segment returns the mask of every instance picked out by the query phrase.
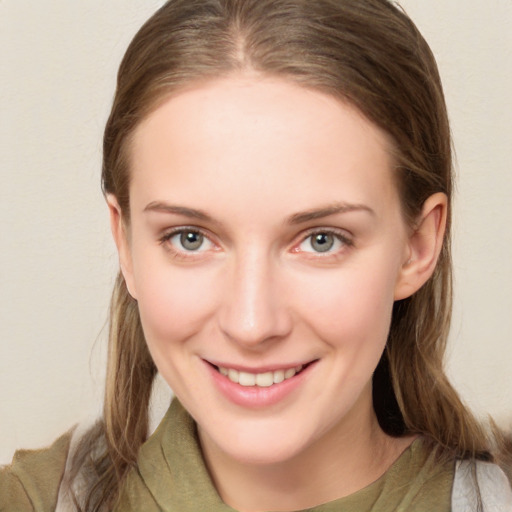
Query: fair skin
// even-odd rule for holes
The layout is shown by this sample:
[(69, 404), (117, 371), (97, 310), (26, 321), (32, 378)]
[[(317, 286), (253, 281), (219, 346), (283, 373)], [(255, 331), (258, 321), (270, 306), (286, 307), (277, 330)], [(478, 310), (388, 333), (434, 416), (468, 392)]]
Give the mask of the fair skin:
[(126, 224), (114, 196), (108, 198), (114, 236), (119, 250), (121, 267), (130, 292), (137, 301), (147, 342), (156, 366), (198, 425), (199, 438), (207, 466), (222, 499), (238, 511), (299, 510), (354, 493), (379, 478), (412, 440), (390, 438), (380, 429), (372, 405), (371, 378), (386, 343), (393, 302), (413, 294), (431, 276), (440, 249), (446, 213), (446, 197), (438, 193), (428, 199), (414, 229), (406, 225), (401, 212), (386, 135), (353, 108), (327, 95), (278, 79), (244, 75), (203, 83), (173, 95), (145, 119), (136, 130), (131, 152), (130, 222)]

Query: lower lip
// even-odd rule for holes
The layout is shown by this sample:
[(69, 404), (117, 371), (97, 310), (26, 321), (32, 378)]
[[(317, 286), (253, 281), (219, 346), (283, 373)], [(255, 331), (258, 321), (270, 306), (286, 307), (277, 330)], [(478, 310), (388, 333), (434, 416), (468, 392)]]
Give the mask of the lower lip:
[(221, 374), (210, 364), (205, 362), (208, 370), (216, 386), (220, 391), (228, 400), (237, 405), (249, 408), (261, 408), (270, 406), (280, 402), (299, 388), (308, 376), (316, 362), (310, 364), (299, 373), (292, 377), (278, 384), (267, 387), (250, 386), (246, 387), (233, 382)]

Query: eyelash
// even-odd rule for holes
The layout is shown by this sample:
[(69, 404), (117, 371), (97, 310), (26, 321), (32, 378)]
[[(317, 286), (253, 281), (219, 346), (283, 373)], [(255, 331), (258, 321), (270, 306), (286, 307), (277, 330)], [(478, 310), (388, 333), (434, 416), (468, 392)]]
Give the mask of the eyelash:
[[(314, 258), (324, 258), (337, 256), (340, 250), (333, 252), (329, 249), (324, 252), (318, 251), (300, 251), (299, 247), (309, 239), (311, 240), (310, 245), (312, 242), (312, 238), (316, 235), (321, 235), (332, 236), (343, 246), (341, 250), (354, 246), (354, 241), (342, 231), (330, 228), (315, 228), (310, 230), (301, 236), (300, 241), (293, 245), (292, 252), (296, 253), (303, 252), (309, 257)], [(163, 234), (159, 239), (160, 246), (162, 245), (177, 258), (187, 259), (199, 256), (204, 251), (196, 251), (176, 248), (174, 244), (169, 243), (174, 236), (186, 233), (191, 233), (200, 235), (212, 245), (216, 246), (208, 233), (201, 229), (194, 226), (181, 226)]]

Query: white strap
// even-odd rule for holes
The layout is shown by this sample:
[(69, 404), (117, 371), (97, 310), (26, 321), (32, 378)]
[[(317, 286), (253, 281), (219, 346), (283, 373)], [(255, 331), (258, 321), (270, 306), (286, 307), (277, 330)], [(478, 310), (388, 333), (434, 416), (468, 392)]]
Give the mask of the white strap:
[(484, 512), (512, 512), (512, 491), (510, 483), (502, 470), (495, 464), (479, 461), (476, 462), (476, 472), (475, 465), (470, 461), (465, 460), (457, 462), (452, 492), (452, 512), (477, 512), (478, 496), (479, 489)]

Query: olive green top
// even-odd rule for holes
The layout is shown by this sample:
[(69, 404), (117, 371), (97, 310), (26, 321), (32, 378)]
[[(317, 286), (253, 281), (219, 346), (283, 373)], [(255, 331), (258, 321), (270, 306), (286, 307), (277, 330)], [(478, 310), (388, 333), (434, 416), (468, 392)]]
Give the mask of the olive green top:
[(59, 488), (65, 465), (71, 437), (71, 433), (67, 433), (61, 437), (49, 448), (42, 450), (21, 450), (16, 452), (11, 466), (0, 467), (0, 512), (44, 512), (55, 511)]
[[(195, 423), (177, 400), (174, 400), (157, 430), (141, 447), (138, 459), (138, 466), (130, 471), (123, 487), (116, 512), (140, 511), (149, 512), (165, 511), (178, 512), (233, 512), (232, 508), (223, 503), (211, 481), (203, 460), (196, 433)], [(449, 512), (454, 469), (454, 464), (436, 465), (420, 438), (406, 450), (384, 475), (371, 485), (349, 496), (307, 510), (311, 512), (384, 512), (391, 511), (424, 512), (428, 511)], [(64, 469), (70, 438), (69, 433), (59, 439), (48, 449), (40, 451), (27, 451), (17, 452), (11, 465), (0, 470), (0, 511), (38, 511), (53, 511), (56, 505), (58, 490)]]

